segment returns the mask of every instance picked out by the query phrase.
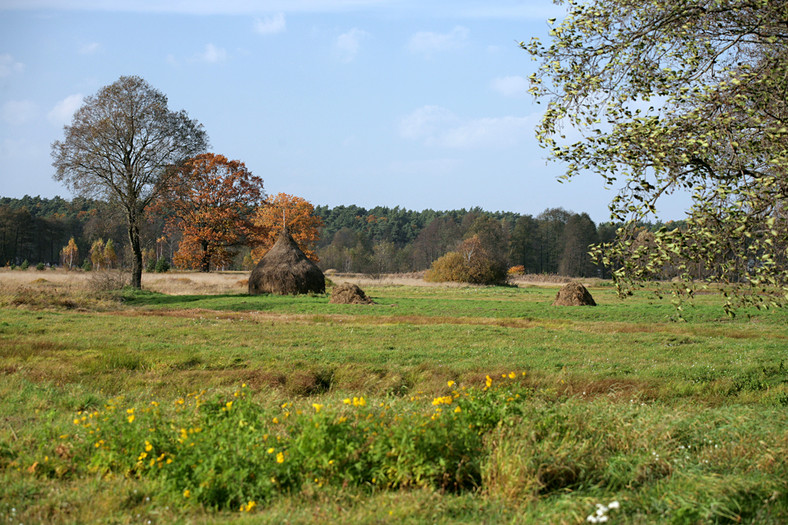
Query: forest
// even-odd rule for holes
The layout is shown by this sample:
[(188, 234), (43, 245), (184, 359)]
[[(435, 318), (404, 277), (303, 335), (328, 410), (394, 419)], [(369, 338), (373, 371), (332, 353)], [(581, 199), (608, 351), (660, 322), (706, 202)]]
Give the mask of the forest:
[[(535, 216), (510, 212), (488, 211), (478, 208), (442, 211), (426, 210), (414, 211), (396, 207), (377, 207), (369, 209), (354, 205), (332, 207), (320, 205), (314, 208), (314, 215), (323, 221), (314, 250), (321, 268), (372, 275), (399, 272), (415, 272), (428, 269), (435, 260), (457, 247), (463, 239), (477, 234), (510, 267), (522, 266), (523, 273), (550, 274), (583, 277), (609, 277), (607, 270), (593, 261), (588, 253), (589, 244), (612, 241), (619, 225), (608, 222), (596, 225), (586, 213), (577, 213), (559, 208), (547, 209)], [(119, 266), (127, 265), (130, 257), (123, 217), (109, 203), (82, 198), (66, 199), (25, 196), (21, 199), (0, 197), (0, 264), (11, 266), (44, 264), (49, 266), (62, 265), (61, 253), (73, 236), (78, 250), (78, 266), (89, 269), (91, 247), (98, 240), (112, 240), (116, 248)], [(142, 232), (146, 265), (161, 259), (171, 263), (180, 241), (179, 232), (168, 229), (164, 213), (151, 213)], [(253, 262), (250, 246), (239, 244), (232, 250), (234, 256), (227, 266), (210, 269), (235, 270), (248, 269)], [(644, 231), (655, 231), (663, 225), (658, 223), (640, 225)]]

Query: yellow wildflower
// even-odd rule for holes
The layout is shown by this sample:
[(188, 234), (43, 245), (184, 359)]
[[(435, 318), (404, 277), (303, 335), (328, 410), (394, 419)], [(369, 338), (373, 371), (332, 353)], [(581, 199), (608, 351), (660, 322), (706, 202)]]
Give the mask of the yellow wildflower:
[(184, 490), (183, 495), (184, 498), (189, 498), (191, 494), (191, 493), (189, 489), (185, 489), (187, 490)]
[(450, 379), (447, 383), (448, 388), (449, 387), (452, 387), (455, 383), (455, 381), (451, 380)]
[(486, 375), (486, 389), (490, 388), (492, 384), (492, 378), (488, 375)]
[(460, 413), (461, 411), (461, 410), (460, 406), (457, 406), (454, 411), (456, 413)]
[(275, 450), (274, 448), (269, 448), (267, 451), (268, 454), (272, 454)]
[(151, 451), (153, 447), (151, 443), (150, 442), (146, 440), (145, 442), (145, 446), (144, 448), (146, 452), (147, 452)]
[(322, 409), (324, 405), (316, 403), (313, 403), (312, 405), (315, 410), (316, 414), (317, 413)]
[[(351, 399), (349, 398), (345, 398), (343, 401), (344, 404), (350, 405), (351, 403)], [(75, 424), (77, 421), (79, 420), (75, 420)]]
[(283, 463), (284, 461), (284, 456), (282, 452), (279, 452), (276, 457), (277, 464), (278, 463)]
[(135, 417), (133, 414), (127, 417), (128, 423), (132, 423), (135, 419)]
[(234, 401), (230, 401), (226, 403), (226, 409), (229, 410), (232, 408), (233, 402)]
[(279, 422), (278, 418), (276, 417), (275, 416), (272, 420), (272, 421), (274, 424), (278, 424)]
[(509, 373), (509, 377), (510, 379), (514, 379), (516, 377), (516, 373), (513, 371)]

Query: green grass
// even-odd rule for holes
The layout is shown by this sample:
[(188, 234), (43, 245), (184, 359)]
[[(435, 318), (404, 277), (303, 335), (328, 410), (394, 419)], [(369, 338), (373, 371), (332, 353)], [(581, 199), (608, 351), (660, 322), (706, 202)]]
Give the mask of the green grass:
[[(551, 307), (556, 288), (434, 288), (385, 286), (366, 289), (376, 305), (329, 305), (327, 296), (174, 296), (132, 291), (97, 297), (56, 289), (50, 297), (34, 289), (0, 298), (0, 522), (113, 523), (313, 522), (390, 523), (584, 523), (597, 504), (618, 500), (622, 507), (608, 511), (613, 523), (781, 523), (788, 520), (788, 315), (782, 311), (748, 311), (729, 319), (716, 296), (700, 296), (678, 322), (673, 306), (644, 291), (622, 303), (609, 286), (590, 289), (599, 307)], [(147, 441), (185, 461), (191, 453), (177, 441), (179, 428), (201, 428), (202, 437), (186, 470), (144, 469), (136, 463)], [(277, 450), (287, 451), (287, 462), (271, 464), (263, 436), (278, 437)], [(449, 380), (464, 388), (442, 413), (430, 401), (450, 394)], [(100, 430), (72, 423), (80, 412), (104, 417)], [(205, 404), (182, 412), (178, 403), (202, 391)], [(367, 406), (350, 409), (342, 400), (364, 395)], [(251, 514), (237, 510), (246, 501), (257, 502)], [(288, 412), (286, 427), (271, 424)], [(329, 457), (343, 468), (328, 467)]]

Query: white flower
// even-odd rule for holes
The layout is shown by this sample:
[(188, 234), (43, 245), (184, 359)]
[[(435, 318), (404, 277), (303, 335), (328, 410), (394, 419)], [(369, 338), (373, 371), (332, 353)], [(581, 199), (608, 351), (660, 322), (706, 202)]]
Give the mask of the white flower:
[(613, 501), (608, 504), (609, 509), (616, 509), (620, 508), (620, 505), (618, 501)]

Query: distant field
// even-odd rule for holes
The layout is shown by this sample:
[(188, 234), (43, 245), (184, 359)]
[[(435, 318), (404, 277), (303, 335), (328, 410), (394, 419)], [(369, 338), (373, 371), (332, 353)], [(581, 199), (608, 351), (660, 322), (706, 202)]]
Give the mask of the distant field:
[(586, 523), (608, 515), (610, 523), (788, 523), (788, 312), (743, 310), (733, 319), (726, 317), (716, 295), (700, 296), (678, 321), (673, 305), (644, 290), (622, 303), (609, 282), (588, 282), (598, 307), (551, 307), (559, 284), (523, 280), (513, 287), (429, 286), (411, 276), (387, 276), (377, 279), (332, 275), (331, 280), (358, 282), (376, 305), (329, 305), (327, 295), (286, 297), (244, 295), (246, 273), (200, 274), (144, 274), (142, 292), (109, 290), (112, 279), (81, 272), (0, 270), (0, 523), (309, 523), (321, 521), (351, 523)]

